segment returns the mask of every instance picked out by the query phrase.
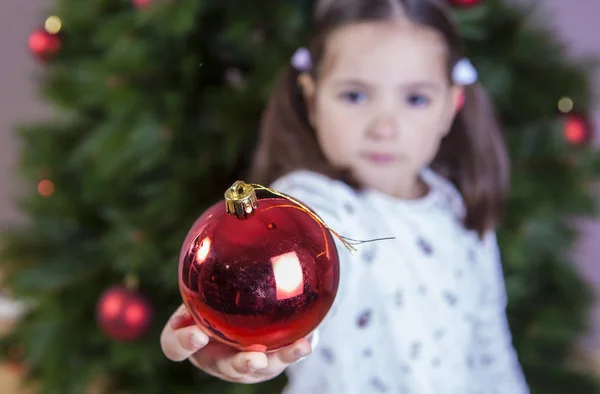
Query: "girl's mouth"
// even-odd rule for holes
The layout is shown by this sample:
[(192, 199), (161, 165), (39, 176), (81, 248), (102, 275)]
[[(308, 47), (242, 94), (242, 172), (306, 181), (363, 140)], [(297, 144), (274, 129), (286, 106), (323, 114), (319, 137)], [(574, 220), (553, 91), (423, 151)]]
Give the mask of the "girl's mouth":
[(398, 156), (394, 154), (384, 153), (365, 153), (364, 156), (366, 159), (376, 164), (380, 165), (384, 165), (392, 163), (398, 160)]

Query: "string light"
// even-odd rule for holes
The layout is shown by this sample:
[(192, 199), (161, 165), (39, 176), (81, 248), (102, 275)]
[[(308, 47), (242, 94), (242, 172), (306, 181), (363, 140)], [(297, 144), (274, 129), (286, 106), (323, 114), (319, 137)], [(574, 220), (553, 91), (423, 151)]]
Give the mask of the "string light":
[(54, 184), (49, 180), (43, 180), (38, 183), (38, 187), (37, 189), (39, 194), (43, 197), (49, 197), (53, 195), (55, 190)]
[(568, 113), (572, 111), (574, 105), (572, 99), (569, 97), (562, 97), (558, 102), (558, 108), (560, 112), (564, 113)]
[(50, 16), (46, 19), (45, 24), (45, 29), (48, 33), (52, 34), (56, 34), (60, 31), (62, 27), (62, 23), (61, 19), (57, 16)]

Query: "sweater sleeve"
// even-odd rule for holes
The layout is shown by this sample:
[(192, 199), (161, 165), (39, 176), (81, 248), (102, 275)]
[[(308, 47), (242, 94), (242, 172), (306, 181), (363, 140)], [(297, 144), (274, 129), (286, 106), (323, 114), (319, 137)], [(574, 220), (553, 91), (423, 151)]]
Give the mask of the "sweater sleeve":
[(485, 264), (483, 290), (480, 307), (480, 314), (475, 326), (475, 339), (477, 343), (477, 353), (474, 361), (482, 376), (487, 376), (488, 387), (495, 393), (529, 394), (529, 390), (515, 350), (512, 343), (512, 338), (506, 313), (507, 297), (501, 261), (501, 257), (497, 242), (495, 233), (487, 233), (483, 241), (483, 245), (485, 258), (483, 262)]

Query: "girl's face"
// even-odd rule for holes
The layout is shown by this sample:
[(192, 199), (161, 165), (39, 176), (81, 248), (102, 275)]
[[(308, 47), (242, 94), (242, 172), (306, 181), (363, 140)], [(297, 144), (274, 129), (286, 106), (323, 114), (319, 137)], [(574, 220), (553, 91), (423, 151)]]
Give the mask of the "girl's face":
[(321, 147), (329, 162), (336, 167), (350, 168), (360, 184), (402, 198), (413, 198), (422, 193), (418, 172), (430, 163), (436, 155), (440, 142), (449, 130), (456, 112), (460, 88), (449, 83), (446, 66), (447, 53), (443, 39), (435, 30), (406, 21), (372, 22), (348, 25), (335, 31), (327, 38), (320, 77), (317, 81), (303, 73), (299, 81), (307, 101), (310, 119)]

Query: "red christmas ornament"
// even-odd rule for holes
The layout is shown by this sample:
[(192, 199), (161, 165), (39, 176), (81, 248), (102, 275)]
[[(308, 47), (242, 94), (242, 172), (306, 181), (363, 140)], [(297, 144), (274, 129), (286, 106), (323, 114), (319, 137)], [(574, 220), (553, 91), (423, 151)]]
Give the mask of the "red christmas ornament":
[(449, 0), (450, 5), (454, 7), (468, 8), (473, 7), (479, 5), (484, 2), (482, 1), (484, 0)]
[(339, 257), (331, 232), (314, 213), (296, 201), (269, 189), (267, 197), (257, 199), (254, 186), (238, 181), (225, 194), (225, 202), (216, 203), (200, 216), (187, 234), (180, 253), (179, 270), (179, 285), (183, 301), (197, 324), (213, 338), (240, 350), (253, 351), (272, 351), (288, 345), (312, 332), (327, 314), (336, 296), (339, 280)]
[(133, 3), (136, 8), (140, 9), (145, 8), (151, 5), (153, 1), (151, 0), (132, 0)]
[(590, 140), (591, 136), (591, 126), (587, 118), (578, 114), (572, 113), (565, 116), (564, 123), (564, 130), (563, 130), (565, 138), (568, 142), (574, 145), (580, 145), (586, 143)]
[(16, 376), (23, 376), (26, 370), (26, 366), (23, 361), (25, 353), (24, 347), (16, 345), (12, 345), (8, 350), (8, 359), (5, 365), (8, 370)]
[(139, 293), (125, 286), (117, 285), (106, 290), (102, 295), (97, 305), (96, 315), (97, 321), (102, 330), (110, 337), (119, 341), (129, 341), (141, 338), (146, 332), (150, 325), (152, 317), (152, 310), (150, 305), (146, 298)]
[(39, 60), (46, 61), (50, 60), (60, 49), (61, 45), (61, 41), (58, 35), (48, 33), (45, 29), (39, 29), (30, 34), (28, 42), (29, 48), (33, 55), (37, 57)]

